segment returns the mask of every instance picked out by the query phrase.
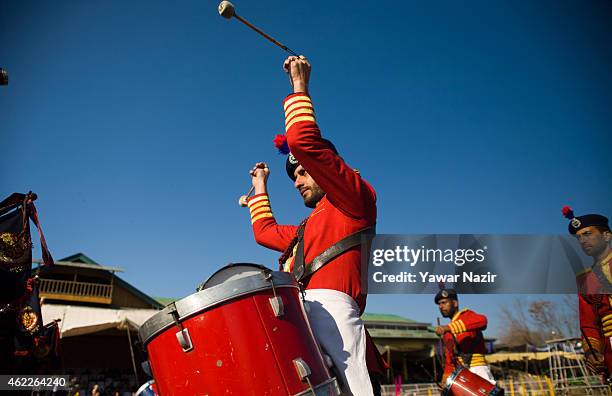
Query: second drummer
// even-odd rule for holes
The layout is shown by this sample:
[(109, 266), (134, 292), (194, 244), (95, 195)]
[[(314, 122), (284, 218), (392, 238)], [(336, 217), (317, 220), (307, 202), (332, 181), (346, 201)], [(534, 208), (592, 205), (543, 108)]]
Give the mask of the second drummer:
[(446, 318), (450, 318), (451, 322), (447, 325), (435, 327), (435, 331), (437, 335), (441, 336), (444, 344), (445, 365), (442, 383), (444, 384), (448, 378), (459, 365), (465, 366), (472, 372), (494, 384), (495, 380), (485, 358), (486, 348), (483, 333), (487, 326), (487, 317), (467, 309), (459, 310), (457, 292), (453, 289), (441, 289), (435, 296), (435, 302), (438, 306), (441, 314)]

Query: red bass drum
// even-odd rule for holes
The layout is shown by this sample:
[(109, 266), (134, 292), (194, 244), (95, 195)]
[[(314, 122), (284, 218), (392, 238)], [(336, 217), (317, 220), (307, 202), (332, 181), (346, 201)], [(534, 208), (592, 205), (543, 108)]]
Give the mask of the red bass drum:
[(273, 272), (265, 267), (253, 264), (231, 264), (220, 270), (199, 287), (198, 292), (169, 305), (145, 322), (139, 330), (139, 336), (147, 351), (152, 374), (160, 395), (275, 395), (339, 395), (337, 379), (331, 377), (309, 325), (299, 293), (299, 287), (292, 275), (282, 272)]

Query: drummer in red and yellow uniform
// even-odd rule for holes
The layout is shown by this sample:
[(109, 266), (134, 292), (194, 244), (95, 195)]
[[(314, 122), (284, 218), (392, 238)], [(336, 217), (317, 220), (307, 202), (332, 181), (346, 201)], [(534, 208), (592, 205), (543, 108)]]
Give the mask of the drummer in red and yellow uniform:
[(456, 291), (452, 289), (442, 289), (435, 295), (435, 301), (442, 315), (447, 318), (452, 318), (448, 325), (436, 327), (435, 331), (443, 340), (445, 355), (445, 366), (442, 381), (443, 385), (459, 364), (465, 366), (472, 372), (494, 384), (495, 380), (485, 359), (486, 349), (484, 338), (482, 333), (487, 327), (487, 317), (465, 308), (459, 311), (458, 299)]
[(565, 206), (562, 210), (563, 215), (570, 220), (568, 227), (569, 232), (579, 240), (582, 250), (589, 256), (593, 258), (593, 265), (581, 273), (577, 277), (580, 325), (587, 366), (592, 373), (601, 375), (608, 380), (612, 372), (612, 250), (610, 243), (612, 236), (608, 220), (604, 215), (591, 214), (575, 217), (573, 211), (569, 206)]
[[(255, 239), (259, 244), (283, 253), (279, 260), (282, 270), (293, 272), (305, 287), (306, 308), (315, 336), (324, 350), (331, 358), (344, 384), (353, 395), (371, 395), (379, 392), (373, 388), (368, 372), (382, 372), (380, 357), (360, 318), (366, 306), (366, 292), (362, 289), (361, 256), (361, 233), (372, 232), (376, 221), (376, 195), (374, 189), (353, 169), (344, 162), (331, 142), (323, 138), (316, 122), (313, 103), (307, 91), (311, 67), (306, 58), (291, 56), (284, 62), (284, 69), (289, 75), (294, 92), (284, 100), (286, 134), (275, 139), (277, 146), (287, 157), (286, 170), (303, 199), (305, 205), (313, 210), (299, 226), (278, 224), (272, 212), (267, 190), (268, 166), (258, 162), (250, 173), (256, 194), (248, 200)], [(332, 245), (336, 251), (329, 254)], [(345, 243), (352, 239), (353, 243)]]

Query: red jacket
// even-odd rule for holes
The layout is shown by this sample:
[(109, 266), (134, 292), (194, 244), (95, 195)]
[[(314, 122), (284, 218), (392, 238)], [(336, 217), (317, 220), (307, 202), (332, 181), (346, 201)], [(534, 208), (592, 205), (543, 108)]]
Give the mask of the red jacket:
[[(309, 263), (326, 249), (347, 236), (376, 223), (376, 195), (372, 186), (368, 183), (340, 157), (331, 150), (323, 140), (315, 119), (314, 111), (310, 97), (301, 93), (289, 95), (284, 101), (287, 141), (291, 152), (326, 194), (310, 214), (304, 232), (304, 255), (305, 263)], [(337, 256), (310, 277), (304, 280), (306, 289), (330, 289), (339, 291), (349, 295), (356, 301), (362, 314), (365, 308), (367, 292), (362, 289), (361, 270), (361, 246), (356, 246)], [(265, 193), (251, 197), (248, 201), (255, 240), (258, 244), (281, 252), (285, 250), (296, 235), (297, 225), (279, 225), (273, 216), (269, 199)], [(379, 356), (368, 333), (367, 347), (368, 366), (371, 371), (381, 371)], [(285, 270), (291, 270), (293, 263), (293, 255), (286, 263)]]
[[(577, 276), (578, 290), (580, 327), (582, 331), (588, 338), (588, 342), (583, 342), (583, 347), (586, 351), (590, 348), (589, 344), (600, 353), (603, 354), (605, 362), (609, 373), (612, 373), (612, 350), (611, 346), (612, 338), (612, 295), (606, 294), (594, 294), (601, 288), (601, 284), (598, 278), (592, 270), (588, 269)], [(595, 265), (601, 266), (603, 275), (607, 277), (609, 282), (612, 282), (612, 254), (610, 254), (599, 263)]]
[[(322, 139), (320, 131), (315, 121), (311, 100), (304, 94), (292, 94), (284, 100), (286, 119), (286, 135), (290, 151), (326, 194), (310, 214), (304, 233), (304, 255), (306, 264), (310, 262), (327, 248), (349, 235), (376, 223), (376, 195), (372, 186), (330, 149)], [(356, 246), (334, 258), (326, 265), (305, 281), (306, 289), (332, 289), (346, 293), (356, 301), (363, 313), (366, 303), (366, 293), (361, 286), (361, 246)], [(289, 225), (278, 225), (272, 213), (268, 197), (262, 194), (251, 197), (249, 201), (254, 235), (258, 244), (283, 252), (296, 234), (297, 226)], [(287, 264), (292, 267), (292, 257)]]
[[(487, 317), (477, 313), (468, 309), (464, 309), (456, 313), (449, 324), (450, 331), (444, 334), (443, 339), (445, 354), (445, 361), (444, 378), (451, 374), (456, 367), (455, 362), (455, 342), (452, 335), (454, 335), (459, 345), (460, 353), (471, 355), (470, 367), (486, 365), (485, 355), (486, 353), (486, 347), (482, 333), (487, 327)], [(461, 364), (468, 364), (459, 355), (457, 358)]]

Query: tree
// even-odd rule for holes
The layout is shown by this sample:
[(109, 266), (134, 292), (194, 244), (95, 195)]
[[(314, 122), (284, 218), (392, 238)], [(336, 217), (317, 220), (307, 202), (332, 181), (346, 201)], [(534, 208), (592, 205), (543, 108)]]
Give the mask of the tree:
[(567, 295), (563, 297), (561, 304), (543, 299), (528, 301), (524, 298), (516, 298), (510, 303), (502, 306), (500, 310), (500, 316), (504, 325), (500, 337), (500, 343), (510, 346), (516, 346), (528, 344), (535, 345), (544, 345), (547, 340), (579, 336), (579, 324), (577, 302), (576, 296)]

